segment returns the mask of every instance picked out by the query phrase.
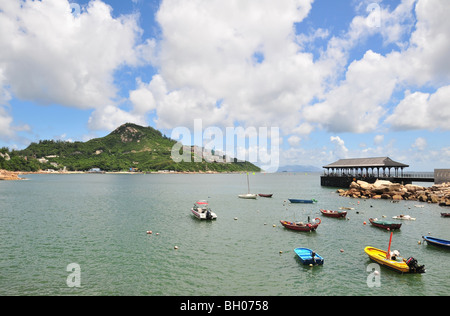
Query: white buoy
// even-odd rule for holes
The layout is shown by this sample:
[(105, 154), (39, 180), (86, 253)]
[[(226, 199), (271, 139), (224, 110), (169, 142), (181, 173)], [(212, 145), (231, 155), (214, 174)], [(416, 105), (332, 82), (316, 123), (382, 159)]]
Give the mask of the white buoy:
[(152, 231), (148, 231), (145, 233), (149, 234), (152, 234)]
[(177, 248), (178, 250), (178, 246), (174, 246), (175, 251)]

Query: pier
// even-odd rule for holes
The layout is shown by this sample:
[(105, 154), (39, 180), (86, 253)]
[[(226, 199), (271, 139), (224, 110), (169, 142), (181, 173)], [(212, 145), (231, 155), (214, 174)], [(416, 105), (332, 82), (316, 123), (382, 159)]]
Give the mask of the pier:
[(326, 169), (321, 177), (321, 186), (348, 188), (352, 181), (361, 180), (370, 183), (374, 183), (377, 179), (390, 181), (394, 183), (410, 184), (413, 182), (435, 182), (435, 172), (404, 172), (404, 169), (410, 166), (393, 160), (388, 157), (378, 157), (374, 158), (341, 159), (322, 168)]

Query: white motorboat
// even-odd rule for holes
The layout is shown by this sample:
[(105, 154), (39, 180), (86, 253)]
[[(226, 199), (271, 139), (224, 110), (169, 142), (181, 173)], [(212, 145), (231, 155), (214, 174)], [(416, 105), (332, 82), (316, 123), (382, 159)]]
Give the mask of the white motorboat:
[(196, 218), (203, 220), (210, 220), (217, 219), (217, 215), (214, 212), (213, 213), (209, 207), (209, 203), (205, 200), (200, 200), (196, 202), (195, 202), (193, 207), (191, 208), (191, 212), (193, 213)]
[(405, 215), (401, 214), (402, 215), (394, 216), (393, 215), (393, 219), (408, 220), (416, 220), (416, 218), (414, 218), (409, 215)]

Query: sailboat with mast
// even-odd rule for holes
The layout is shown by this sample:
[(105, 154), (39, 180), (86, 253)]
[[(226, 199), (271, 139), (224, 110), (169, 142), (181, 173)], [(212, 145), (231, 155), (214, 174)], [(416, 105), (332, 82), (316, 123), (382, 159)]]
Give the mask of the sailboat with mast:
[(246, 199), (255, 199), (257, 198), (257, 194), (252, 194), (250, 193), (249, 180), (249, 175), (247, 171), (247, 179), (248, 193), (246, 194), (242, 194), (238, 195), (239, 198)]

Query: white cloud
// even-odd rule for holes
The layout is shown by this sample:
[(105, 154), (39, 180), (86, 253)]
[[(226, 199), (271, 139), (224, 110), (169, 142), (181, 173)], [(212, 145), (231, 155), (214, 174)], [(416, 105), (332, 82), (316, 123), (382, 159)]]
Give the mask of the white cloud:
[(298, 110), (322, 90), (321, 83), (329, 73), (319, 67), (315, 67), (311, 54), (301, 52), (295, 37), (294, 24), (302, 21), (311, 9), (311, 0), (253, 1), (235, 1), (201, 0), (194, 1), (164, 0), (156, 16), (162, 31), (162, 39), (158, 47), (158, 60), (159, 75), (152, 79), (165, 82), (165, 93), (155, 97), (158, 126), (168, 128), (179, 126), (189, 126), (195, 118), (201, 118), (214, 124), (224, 125), (238, 122), (250, 126), (283, 126), (286, 130), (294, 128), (298, 125), (299, 117)]
[(88, 123), (88, 127), (92, 130), (108, 130), (110, 131), (125, 123), (131, 122), (142, 125), (146, 125), (145, 119), (140, 115), (136, 115), (123, 110), (113, 105), (109, 105), (95, 110), (89, 119)]
[[(334, 38), (329, 41), (327, 55), (332, 54), (338, 56), (337, 60), (345, 61), (345, 57), (351, 47), (368, 36), (379, 33), (383, 36), (385, 44), (395, 43), (400, 49), (384, 55), (368, 50), (362, 59), (353, 61), (345, 71), (345, 79), (330, 88), (322, 100), (303, 110), (304, 119), (311, 123), (316, 123), (321, 127), (331, 132), (343, 132), (364, 133), (376, 131), (388, 111), (388, 106), (396, 89), (403, 89), (409, 85), (431, 85), (438, 89), (435, 94), (418, 92), (405, 94), (405, 99), (400, 102), (392, 114), (387, 117), (386, 122), (396, 129), (413, 129), (432, 128), (449, 129), (450, 108), (445, 102), (449, 95), (450, 91), (445, 85), (450, 81), (450, 61), (447, 56), (450, 49), (450, 38), (447, 34), (450, 27), (450, 21), (447, 17), (450, 12), (450, 2), (441, 1), (433, 2), (422, 0), (404, 0), (393, 10), (380, 4), (378, 12), (373, 10), (368, 17), (358, 16), (354, 18), (347, 33), (339, 38)], [(373, 14), (380, 14), (382, 23), (376, 28), (369, 22)], [(417, 22), (409, 40), (405, 42), (404, 38), (411, 30), (414, 22), (412, 12), (415, 7)]]
[(415, 140), (416, 141), (412, 144), (412, 148), (414, 148), (420, 151), (424, 151), (427, 146), (427, 142), (425, 138), (421, 137), (420, 137)]
[(298, 146), (300, 144), (301, 138), (297, 136), (294, 135), (288, 138), (288, 142), (290, 146)]
[(12, 126), (13, 119), (9, 113), (1, 106), (0, 107), (0, 139), (7, 140), (5, 141), (9, 140), (14, 137), (15, 134), (13, 130), (11, 124)]
[(450, 108), (448, 100), (450, 100), (450, 85), (439, 88), (434, 94), (418, 92), (413, 93), (407, 92), (405, 97), (397, 106), (392, 114), (386, 119), (386, 123), (390, 124), (394, 129), (401, 130), (426, 129), (433, 130), (437, 129), (446, 130), (450, 130)]
[(305, 108), (303, 112), (304, 117), (307, 121), (316, 123), (331, 132), (346, 132), (363, 133), (370, 132), (376, 129), (380, 119), (384, 114), (385, 111), (383, 105), (388, 102), (395, 87), (396, 81), (384, 57), (369, 50), (361, 60), (353, 62), (348, 68), (346, 75), (346, 79), (327, 93), (323, 101), (312, 106)]
[(345, 142), (338, 136), (332, 136), (331, 135), (330, 140), (334, 145), (333, 156), (338, 157), (338, 159), (348, 158), (348, 153), (349, 151), (345, 145)]
[(384, 135), (376, 135), (374, 138), (374, 143), (375, 145), (379, 145), (383, 143), (384, 139)]
[(0, 91), (6, 91), (15, 98), (32, 101), (38, 104), (55, 104), (83, 109), (98, 109), (111, 106), (117, 97), (117, 88), (114, 83), (114, 73), (124, 65), (136, 66), (151, 60), (154, 43), (151, 39), (143, 43), (138, 43), (142, 32), (137, 23), (139, 15), (123, 15), (115, 18), (111, 14), (112, 8), (100, 0), (92, 0), (77, 17), (71, 14), (70, 3), (66, 0), (26, 1), (8, 1), (0, 1), (0, 73), (4, 77)]
[(145, 84), (138, 78), (138, 89), (131, 91), (129, 98), (133, 105), (133, 112), (144, 115), (150, 111), (154, 110), (156, 107), (156, 102), (152, 93), (150, 90), (150, 86)]

